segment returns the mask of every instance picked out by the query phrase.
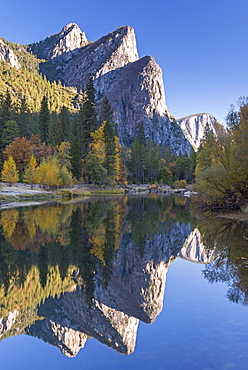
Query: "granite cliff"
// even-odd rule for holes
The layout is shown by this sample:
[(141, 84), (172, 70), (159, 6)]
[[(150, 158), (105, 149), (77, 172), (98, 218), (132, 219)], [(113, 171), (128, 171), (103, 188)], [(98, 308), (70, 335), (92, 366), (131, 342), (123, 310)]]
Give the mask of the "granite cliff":
[[(107, 96), (114, 112), (114, 120), (118, 125), (121, 144), (129, 146), (136, 135), (139, 123), (143, 121), (146, 137), (165, 147), (169, 146), (174, 153), (189, 153), (192, 147), (196, 150), (204, 133), (204, 128), (208, 122), (211, 129), (215, 118), (207, 114), (203, 114), (187, 117), (176, 121), (171, 115), (167, 108), (162, 73), (161, 69), (152, 56), (147, 56), (140, 58), (138, 54), (134, 29), (128, 26), (121, 27), (93, 42), (88, 41), (86, 36), (75, 23), (69, 23), (58, 33), (52, 35), (41, 41), (28, 45), (28, 51), (35, 55), (40, 63), (40, 71), (51, 81), (61, 81), (65, 86), (74, 88), (78, 93), (85, 90), (89, 76), (93, 76), (96, 93), (96, 106), (99, 114), (104, 96)], [(0, 39), (0, 59), (6, 62), (13, 67), (20, 68), (21, 62), (13, 51)], [(74, 103), (75, 107), (79, 107), (79, 102), (75, 98)]]
[(7, 63), (12, 67), (14, 67), (18, 69), (20, 68), (20, 64), (17, 57), (13, 51), (0, 39), (0, 60), (1, 60)]
[(216, 118), (211, 115), (207, 113), (200, 113), (202, 114), (193, 115), (183, 118), (179, 119), (177, 122), (178, 124), (181, 128), (185, 136), (195, 150), (199, 149), (201, 139), (204, 137), (204, 133), (206, 129), (207, 128), (215, 133), (215, 125), (217, 122)]
[(129, 145), (137, 133), (137, 129), (140, 122), (144, 124), (146, 136), (156, 143), (165, 146), (170, 146), (175, 153), (190, 153), (191, 145), (185, 137), (180, 127), (171, 116), (166, 105), (164, 88), (161, 68), (150, 55), (139, 59), (134, 30), (130, 26), (121, 27), (96, 41), (91, 43), (87, 41), (85, 34), (81, 32), (76, 24), (69, 24), (60, 33), (28, 47), (38, 57), (48, 60), (40, 64), (41, 71), (50, 79), (60, 80), (64, 85), (76, 87), (78, 91), (84, 91), (89, 77), (93, 76), (96, 93), (96, 104), (99, 113), (103, 97), (107, 96), (113, 109), (115, 122), (118, 123), (120, 140), (122, 144)]

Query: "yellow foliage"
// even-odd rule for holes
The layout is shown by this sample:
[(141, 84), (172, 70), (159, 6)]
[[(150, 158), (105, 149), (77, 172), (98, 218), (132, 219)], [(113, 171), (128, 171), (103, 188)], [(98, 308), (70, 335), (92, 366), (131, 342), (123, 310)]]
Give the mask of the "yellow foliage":
[(13, 183), (18, 182), (19, 178), (19, 175), (17, 170), (16, 167), (15, 161), (14, 161), (12, 156), (9, 156), (7, 160), (4, 161), (2, 173), (1, 172), (2, 177), (2, 181), (10, 183), (10, 185)]
[(10, 210), (6, 210), (2, 211), (1, 216), (1, 220), (0, 220), (4, 233), (7, 238), (10, 238), (12, 235), (16, 227), (19, 217), (19, 213), (17, 209), (8, 209)]
[(117, 136), (115, 136), (116, 152), (116, 170), (115, 181), (119, 184), (127, 184), (127, 173), (125, 173), (124, 168), (124, 164), (121, 145)]
[(104, 133), (104, 128), (105, 124), (103, 123), (98, 130), (96, 130), (92, 133), (91, 134), (92, 139), (91, 148), (92, 152), (99, 160), (101, 164), (103, 164), (105, 160), (106, 154), (105, 150)]
[(27, 275), (23, 285), (19, 285), (19, 277), (17, 274), (13, 280), (6, 295), (4, 286), (0, 286), (0, 299), (1, 303), (0, 312), (1, 317), (7, 314), (7, 313), (16, 309), (20, 309), (24, 311), (29, 308), (35, 308), (50, 296), (60, 295), (66, 291), (69, 291), (75, 283), (71, 278), (71, 271), (73, 270), (73, 266), (69, 267), (66, 278), (62, 280), (60, 276), (59, 267), (57, 266), (49, 266), (46, 284), (44, 288), (42, 286), (40, 282), (39, 271), (38, 267), (33, 265)]
[(63, 142), (58, 146), (56, 147), (56, 151), (59, 164), (60, 167), (64, 167), (64, 166), (68, 168), (70, 167), (70, 158), (71, 160), (70, 154), (71, 144), (68, 142)]
[(32, 155), (29, 162), (28, 166), (25, 168), (24, 173), (23, 179), (25, 183), (33, 184), (37, 182), (37, 165), (36, 158)]
[(51, 186), (58, 186), (62, 185), (62, 180), (60, 176), (59, 169), (59, 165), (58, 161), (56, 157), (52, 157), (50, 158), (42, 161), (38, 168), (37, 173), (37, 179), (39, 184)]

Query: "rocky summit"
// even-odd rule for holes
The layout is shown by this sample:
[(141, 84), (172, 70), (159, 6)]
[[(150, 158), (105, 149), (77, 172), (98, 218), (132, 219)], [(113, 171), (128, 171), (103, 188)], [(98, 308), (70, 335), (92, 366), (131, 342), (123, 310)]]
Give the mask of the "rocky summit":
[(11, 67), (20, 68), (20, 64), (17, 57), (11, 49), (0, 39), (0, 60), (1, 60), (8, 63)]
[[(88, 41), (86, 36), (75, 23), (69, 23), (57, 34), (52, 35), (41, 41), (28, 46), (28, 50), (41, 60), (40, 65), (40, 71), (51, 81), (61, 81), (65, 86), (74, 88), (79, 92), (85, 91), (89, 76), (93, 77), (96, 94), (96, 107), (99, 114), (103, 99), (106, 95), (111, 105), (114, 115), (114, 120), (118, 125), (121, 144), (129, 146), (137, 134), (138, 126), (142, 122), (144, 126), (146, 137), (153, 140), (157, 144), (161, 144), (164, 148), (169, 146), (175, 154), (184, 153), (189, 153), (192, 147), (196, 150), (204, 133), (205, 121), (212, 122), (214, 118), (209, 119), (210, 115), (197, 115), (176, 121), (169, 112), (166, 103), (164, 86), (161, 69), (152, 56), (139, 57), (137, 49), (134, 28), (127, 26), (121, 27), (93, 42)], [(0, 47), (0, 58), (17, 68), (19, 67), (17, 57), (1, 40)], [(77, 100), (73, 103), (78, 106)]]
[(217, 121), (216, 118), (209, 114), (205, 113), (201, 113), (201, 114), (192, 115), (181, 119), (177, 121), (183, 132), (185, 136), (195, 150), (199, 149), (201, 139), (203, 138), (204, 134), (204, 133), (207, 128), (215, 133), (215, 125)]

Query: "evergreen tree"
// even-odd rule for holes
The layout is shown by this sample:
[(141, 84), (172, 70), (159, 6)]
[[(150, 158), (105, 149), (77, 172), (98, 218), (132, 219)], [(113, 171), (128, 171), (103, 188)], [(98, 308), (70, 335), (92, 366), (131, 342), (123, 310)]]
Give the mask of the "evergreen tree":
[(102, 123), (106, 121), (113, 122), (113, 112), (110, 104), (107, 97), (104, 97), (101, 109), (100, 118), (100, 122)]
[(48, 106), (48, 98), (45, 96), (43, 96), (43, 98), (41, 102), (41, 105), (39, 113), (38, 122), (40, 134), (41, 143), (42, 142), (48, 143), (49, 130), (50, 118), (50, 112)]
[(95, 91), (92, 77), (90, 77), (88, 82), (86, 86), (86, 97), (80, 110), (79, 114), (79, 118), (82, 129), (82, 156), (84, 160), (87, 156), (90, 150), (91, 137), (91, 133), (96, 129), (97, 129), (97, 119), (95, 107)]
[(107, 178), (107, 172), (106, 170), (101, 164), (97, 158), (93, 153), (89, 152), (88, 156), (86, 158), (84, 172), (85, 179), (86, 183), (90, 183), (88, 182), (99, 184), (106, 182)]
[(109, 179), (113, 181), (115, 177), (116, 171), (116, 147), (115, 136), (115, 132), (113, 124), (109, 121), (106, 121), (104, 127), (104, 133), (105, 153), (105, 167), (107, 171)]
[(0, 155), (2, 155), (3, 146), (2, 143), (2, 139), (3, 131), (7, 122), (7, 121), (11, 120), (12, 116), (13, 109), (12, 104), (12, 100), (9, 91), (7, 90), (6, 94), (3, 98), (1, 102), (0, 109)]
[(8, 145), (12, 143), (13, 140), (19, 136), (19, 127), (15, 120), (8, 120), (3, 131), (2, 138), (2, 143), (3, 149)]
[(144, 130), (144, 126), (141, 122), (139, 125), (137, 137), (135, 138), (133, 143), (131, 147), (131, 158), (129, 164), (129, 168), (131, 176), (131, 177), (135, 182), (139, 182), (144, 183), (145, 179), (145, 173), (147, 162), (147, 157), (146, 142)]
[(31, 136), (31, 132), (30, 111), (29, 111), (25, 95), (21, 100), (20, 104), (19, 113), (16, 119), (17, 122), (19, 127), (19, 134), (21, 137), (25, 137), (29, 138)]
[(82, 157), (79, 139), (78, 137), (77, 126), (77, 122), (75, 121), (74, 123), (73, 136), (71, 144), (70, 152), (70, 156), (71, 170), (74, 178), (77, 178), (75, 179), (80, 180), (82, 176)]
[(62, 142), (66, 141), (69, 139), (70, 125), (70, 119), (69, 110), (67, 107), (63, 106), (59, 114), (58, 126), (59, 130), (58, 130), (60, 142), (59, 145)]

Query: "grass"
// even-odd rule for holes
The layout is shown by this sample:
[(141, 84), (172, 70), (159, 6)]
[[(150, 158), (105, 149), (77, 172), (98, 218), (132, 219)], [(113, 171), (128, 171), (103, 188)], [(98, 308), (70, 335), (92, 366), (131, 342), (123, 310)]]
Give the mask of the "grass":
[(119, 195), (124, 194), (124, 190), (120, 189), (116, 189), (110, 188), (112, 189), (97, 190), (93, 191), (92, 194), (96, 194), (109, 195)]

